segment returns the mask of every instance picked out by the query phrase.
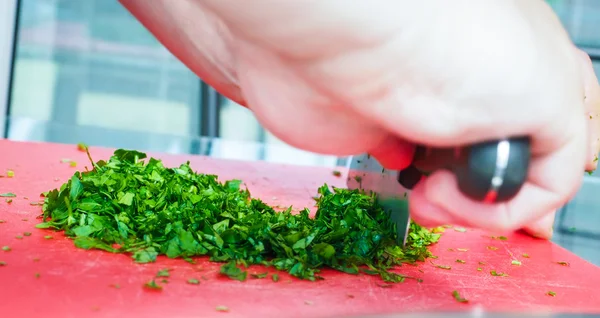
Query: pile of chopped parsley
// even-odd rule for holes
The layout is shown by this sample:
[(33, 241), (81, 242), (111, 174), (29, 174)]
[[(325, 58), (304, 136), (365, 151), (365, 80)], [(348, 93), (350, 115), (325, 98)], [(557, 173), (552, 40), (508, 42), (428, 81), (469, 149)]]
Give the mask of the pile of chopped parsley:
[(426, 247), (438, 241), (439, 235), (412, 223), (405, 248), (397, 245), (395, 226), (372, 196), (353, 190), (330, 187), (326, 184), (318, 189), (319, 196), (315, 198), (317, 209), (314, 219), (310, 217), (308, 208), (294, 214), (291, 207), (283, 211), (276, 211), (259, 199), (253, 198), (247, 189), (242, 189), (240, 180), (219, 181), (216, 175), (194, 173), (188, 162), (174, 168), (165, 167), (161, 161), (153, 158), (146, 160), (146, 154), (137, 151), (118, 149), (109, 160), (94, 162), (87, 152), (94, 169), (83, 172), (76, 172), (69, 181), (57, 189), (44, 193), (43, 220), (37, 227), (64, 230), (67, 236), (73, 238), (75, 246), (85, 249), (99, 249), (115, 253), (130, 253), (135, 261), (141, 263), (154, 262), (158, 255), (189, 260), (196, 256), (209, 256), (211, 261), (225, 263), (221, 271), (227, 273), (238, 272), (238, 266), (261, 264), (285, 271), (298, 278), (312, 280), (320, 279), (320, 269), (326, 267), (352, 274), (363, 273), (380, 276), (387, 282), (402, 282), (405, 277), (388, 271), (396, 265), (423, 261), (431, 255)]

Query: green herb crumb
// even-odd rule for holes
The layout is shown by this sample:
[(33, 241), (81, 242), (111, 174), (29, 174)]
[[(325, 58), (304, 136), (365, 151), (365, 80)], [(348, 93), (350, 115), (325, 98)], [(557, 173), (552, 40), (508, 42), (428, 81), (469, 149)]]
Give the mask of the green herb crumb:
[(169, 277), (170, 275), (170, 273), (169, 273), (171, 269), (162, 269), (157, 272), (156, 277)]
[(220, 305), (215, 307), (215, 310), (221, 312), (228, 312), (229, 310), (230, 309), (226, 306)]
[(188, 279), (188, 281), (186, 281), (190, 284), (192, 284), (196, 285), (200, 284), (200, 281), (197, 279), (191, 278), (193, 279)]
[(496, 270), (492, 270), (491, 269), (490, 274), (493, 276), (508, 277), (509, 275), (505, 273), (501, 272), (497, 272)]
[(468, 300), (462, 296), (460, 294), (458, 291), (454, 290), (452, 293), (453, 296), (457, 302), (466, 303), (468, 302)]
[(549, 291), (545, 294), (552, 297), (555, 297), (556, 295), (556, 293), (552, 291)]
[(154, 279), (144, 284), (143, 287), (150, 290), (162, 291), (163, 287), (157, 284)]
[(6, 252), (11, 251), (11, 248), (8, 246), (4, 246), (3, 245), (2, 250)]

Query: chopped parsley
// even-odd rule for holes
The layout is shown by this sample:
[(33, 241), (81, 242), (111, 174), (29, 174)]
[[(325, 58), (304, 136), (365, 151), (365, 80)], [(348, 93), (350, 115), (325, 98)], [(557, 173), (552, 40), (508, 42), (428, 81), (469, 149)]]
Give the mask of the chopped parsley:
[(460, 294), (458, 291), (454, 290), (452, 293), (453, 296), (457, 302), (466, 303), (468, 302), (468, 300), (462, 296)]
[(154, 279), (144, 284), (143, 287), (150, 290), (162, 291), (163, 287), (157, 284)]
[(219, 273), (233, 279), (244, 281), (247, 277), (247, 267), (254, 264), (271, 266), (301, 279), (318, 280), (321, 268), (326, 267), (350, 274), (359, 274), (364, 268), (373, 271), (385, 281), (400, 282), (405, 277), (388, 272), (391, 268), (404, 263), (422, 262), (431, 257), (428, 247), (437, 242), (440, 236), (411, 222), (406, 246), (397, 246), (395, 225), (376, 201), (376, 197), (357, 190), (330, 187), (326, 184), (319, 188), (316, 200), (317, 210), (314, 217), (309, 217), (310, 210), (306, 208), (293, 214), (291, 206), (279, 213), (259, 199), (251, 197), (249, 190), (243, 189), (241, 180), (218, 181), (218, 176), (194, 172), (188, 162), (173, 168), (166, 168), (162, 162), (138, 151), (119, 149), (107, 160), (94, 162), (86, 148), (93, 169), (85, 172), (76, 171), (70, 179), (59, 188), (46, 192), (42, 208), (43, 220), (36, 228), (61, 230), (74, 241), (75, 246), (84, 249), (100, 249), (108, 252), (130, 254), (135, 262), (142, 263), (154, 262), (158, 255), (187, 259), (197, 256), (207, 256), (213, 261), (223, 263)]
[(196, 285), (200, 284), (200, 281), (198, 279), (190, 278), (192, 279), (188, 279), (187, 283), (191, 284)]
[(491, 269), (490, 274), (493, 276), (508, 277), (509, 275), (505, 273), (499, 272), (495, 271), (497, 270), (492, 270)]

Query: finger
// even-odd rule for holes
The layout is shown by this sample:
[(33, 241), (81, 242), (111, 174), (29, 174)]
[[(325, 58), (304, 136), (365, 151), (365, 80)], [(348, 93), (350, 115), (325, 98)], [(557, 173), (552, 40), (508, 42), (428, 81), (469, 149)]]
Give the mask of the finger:
[(524, 231), (530, 235), (538, 238), (547, 239), (547, 240), (551, 239), (554, 231), (554, 224), (556, 213), (556, 211), (552, 211), (554, 212), (545, 215), (541, 218), (528, 225), (523, 228)]
[(412, 190), (409, 200), (409, 210), (412, 221), (422, 226), (431, 228), (447, 224), (458, 225), (467, 225), (462, 220), (457, 218), (444, 209), (430, 202), (422, 192), (424, 191), (424, 187), (417, 186)]
[(532, 159), (528, 180), (517, 195), (510, 201), (502, 204), (486, 204), (468, 199), (458, 190), (456, 178), (453, 174), (447, 171), (437, 171), (417, 185), (411, 196), (412, 210), (417, 211), (430, 209), (429, 203), (449, 213), (453, 219), (460, 221), (474, 227), (481, 227), (490, 230), (505, 231), (518, 229), (541, 218), (545, 214), (558, 208), (564, 204), (575, 194), (579, 187), (583, 176), (581, 172), (585, 165), (586, 134), (583, 117), (573, 115), (573, 124), (566, 126), (570, 128), (566, 133), (568, 142), (553, 153)]
[(592, 62), (587, 53), (580, 50), (578, 50), (582, 63), (582, 68), (585, 95), (584, 100), (586, 115), (588, 122), (589, 144), (587, 157), (587, 161), (585, 169), (588, 171), (592, 171), (597, 168), (598, 154), (600, 151), (600, 84), (594, 70)]
[(381, 144), (373, 149), (369, 153), (376, 158), (381, 165), (387, 169), (400, 170), (407, 168), (412, 162), (415, 150), (415, 145), (391, 135), (389, 135)]

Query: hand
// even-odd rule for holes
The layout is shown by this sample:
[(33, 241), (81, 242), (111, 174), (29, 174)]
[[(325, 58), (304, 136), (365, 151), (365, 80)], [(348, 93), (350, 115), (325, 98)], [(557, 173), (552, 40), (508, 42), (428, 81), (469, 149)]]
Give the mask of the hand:
[[(452, 174), (442, 171), (433, 174), (415, 188), (411, 196), (411, 214), (416, 221), (424, 225), (451, 223), (502, 231), (526, 228), (544, 238), (550, 235), (554, 211), (568, 201), (578, 190), (585, 168), (594, 169), (593, 157), (599, 151), (598, 87), (589, 63), (575, 49), (552, 10), (542, 0), (522, 1), (491, 0), (483, 2), (461, 1), (352, 1), (252, 1), (190, 0), (168, 1), (120, 0), (124, 5), (172, 52), (205, 81), (232, 100), (250, 108), (265, 128), (290, 145), (317, 153), (346, 155), (369, 152), (388, 168), (402, 169), (410, 163), (416, 143), (437, 147), (462, 145), (479, 141), (519, 135), (531, 135), (533, 161), (528, 179), (518, 196), (506, 204), (486, 205), (474, 202), (461, 195)], [(584, 105), (584, 86), (589, 94)]]

